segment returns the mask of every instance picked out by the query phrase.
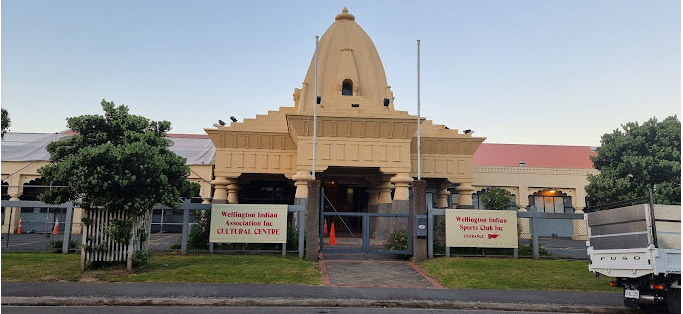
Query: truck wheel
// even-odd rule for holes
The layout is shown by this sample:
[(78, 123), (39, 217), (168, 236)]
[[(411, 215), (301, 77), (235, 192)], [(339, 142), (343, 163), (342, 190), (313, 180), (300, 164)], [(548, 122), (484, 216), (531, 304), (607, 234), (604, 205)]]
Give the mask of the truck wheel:
[(676, 313), (680, 314), (681, 312), (681, 289), (672, 289), (668, 291), (667, 291), (665, 295), (665, 297), (667, 304), (667, 308), (669, 313)]

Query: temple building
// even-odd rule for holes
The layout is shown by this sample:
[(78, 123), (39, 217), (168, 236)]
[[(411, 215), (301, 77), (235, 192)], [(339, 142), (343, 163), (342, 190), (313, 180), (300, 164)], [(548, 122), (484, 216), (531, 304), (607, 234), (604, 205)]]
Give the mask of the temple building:
[[(293, 107), (282, 107), (251, 119), (205, 130), (206, 134), (168, 134), (174, 145), (171, 149), (186, 159), (191, 169), (190, 180), (200, 183), (201, 188), (196, 201), (220, 203), (271, 203), (290, 204), (307, 202), (307, 182), (312, 179), (313, 155), (314, 105), (317, 112), (315, 177), (324, 187), (325, 195), (338, 211), (389, 213), (399, 211), (408, 204), (410, 183), (417, 177), (417, 116), (395, 109), (393, 91), (388, 83), (380, 57), (371, 39), (356, 22), (354, 16), (344, 9), (320, 39), (318, 51), (317, 85), (319, 102), (314, 92), (315, 66), (313, 57), (300, 88), (294, 88)], [(435, 208), (482, 208), (478, 196), (490, 187), (501, 187), (511, 192), (510, 209), (523, 210), (533, 205), (541, 212), (581, 212), (585, 206), (587, 175), (596, 173), (589, 158), (596, 153), (590, 146), (496, 144), (483, 143), (485, 139), (437, 124), (421, 117), (421, 176), (428, 184), (427, 191)], [(72, 133), (42, 134), (9, 132), (2, 141), (2, 169), (3, 199), (31, 199), (49, 185), (35, 170), (48, 162), (47, 143)], [(5, 215), (20, 215), (12, 211), (6, 211)]]
[[(294, 107), (282, 107), (275, 111), (216, 129), (205, 129), (216, 148), (216, 163), (214, 171), (214, 201), (238, 202), (240, 188), (253, 180), (294, 181), (297, 202), (307, 199), (306, 186), (311, 177), (313, 150), (313, 110), (317, 106), (317, 133), (315, 174), (332, 196), (353, 200), (348, 206), (370, 210), (385, 207), (397, 201), (408, 201), (408, 186), (417, 175), (417, 117), (394, 108), (394, 98), (379, 55), (371, 39), (356, 22), (354, 16), (344, 9), (320, 39), (319, 48), (317, 85), (320, 101), (318, 105), (314, 89), (314, 57), (301, 86), (293, 91)], [(437, 189), (441, 204), (445, 203), (451, 185), (460, 193), (458, 204), (462, 207), (472, 206), (473, 178), (473, 156), (485, 138), (472, 136), (421, 118), (422, 152), (422, 177), (429, 181), (429, 186)]]

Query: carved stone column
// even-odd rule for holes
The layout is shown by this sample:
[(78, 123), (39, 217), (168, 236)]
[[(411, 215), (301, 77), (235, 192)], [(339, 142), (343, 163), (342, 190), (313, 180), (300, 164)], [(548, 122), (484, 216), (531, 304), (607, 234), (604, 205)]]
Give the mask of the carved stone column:
[[(530, 218), (518, 218), (518, 237), (522, 239), (531, 239), (530, 226)], [(528, 202), (528, 193), (529, 195), (528, 187), (524, 186), (520, 186), (518, 189), (518, 211), (523, 212), (527, 212)]]
[(372, 213), (377, 212), (377, 209), (379, 201), (379, 190), (377, 189), (368, 189), (367, 191), (368, 197), (368, 201), (367, 208), (368, 212)]
[[(2, 227), (2, 232), (4, 233), (8, 232), (14, 234), (17, 230), (21, 216), (21, 208), (17, 207), (13, 207), (5, 211), (4, 223)], [(21, 193), (16, 191), (10, 194), (10, 201), (19, 201), (20, 199)]]
[[(522, 239), (531, 239), (530, 226), (530, 219), (528, 218), (518, 218), (518, 237)], [(518, 211), (523, 212), (527, 212), (526, 205), (519, 205)]]
[[(584, 220), (573, 220), (573, 231), (572, 240), (588, 240), (587, 231), (586, 221)], [(578, 207), (574, 209), (574, 213), (577, 214), (584, 214), (583, 208), (579, 207)]]
[(309, 171), (297, 171), (297, 173), (291, 177), (295, 182), (294, 184), (296, 188), (295, 197), (295, 204), (300, 205), (304, 205), (308, 197), (308, 182), (313, 179)]
[(472, 200), (472, 194), (474, 191), (474, 189), (470, 182), (461, 182), (456, 188), (459, 193), (458, 208), (467, 209), (473, 209)]
[(237, 181), (237, 178), (229, 178), (228, 180), (229, 182), (227, 188), (227, 192), (228, 194), (227, 199), (229, 204), (237, 204), (239, 201), (239, 192), (240, 188)]
[(378, 212), (383, 213), (387, 213), (391, 212), (391, 206), (392, 202), (391, 191), (394, 186), (390, 183), (391, 175), (383, 175), (382, 178), (383, 183), (379, 186), (378, 207)]
[(436, 207), (439, 208), (447, 208), (448, 206), (448, 196), (450, 193), (447, 189), (451, 187), (451, 182), (446, 179), (443, 179), (445, 180), (441, 183), (440, 188), (436, 193), (437, 197), (437, 202)]
[(408, 173), (400, 173), (393, 176), (390, 181), (392, 183), (395, 185), (394, 198), (394, 202), (398, 200), (403, 200), (407, 201), (409, 198), (409, 187), (413, 179)]
[(220, 176), (216, 178), (210, 182), (214, 187), (213, 203), (223, 204), (228, 203), (228, 199), (227, 186), (230, 182), (228, 181), (227, 177)]

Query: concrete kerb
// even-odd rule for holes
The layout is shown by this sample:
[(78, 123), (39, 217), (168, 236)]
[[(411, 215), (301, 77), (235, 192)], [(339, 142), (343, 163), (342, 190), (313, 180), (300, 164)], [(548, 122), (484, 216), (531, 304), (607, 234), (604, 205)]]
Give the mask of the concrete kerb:
[(65, 297), (14, 297), (4, 296), (0, 303), (5, 306), (232, 306), (313, 307), (337, 307), (408, 308), (448, 309), (471, 310), (525, 311), (571, 313), (617, 314), (626, 313), (634, 313), (630, 309), (619, 307), (571, 305), (514, 303), (478, 302), (427, 300), (378, 300), (356, 299), (297, 299), (275, 298), (117, 298)]

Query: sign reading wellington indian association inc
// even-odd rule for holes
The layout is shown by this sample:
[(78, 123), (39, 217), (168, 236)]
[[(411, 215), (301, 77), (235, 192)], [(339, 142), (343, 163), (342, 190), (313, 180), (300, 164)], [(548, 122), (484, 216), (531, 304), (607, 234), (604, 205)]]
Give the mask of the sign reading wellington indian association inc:
[(213, 204), (211, 211), (211, 220), (209, 242), (218, 243), (286, 243), (287, 227), (287, 205), (235, 204)]
[(450, 247), (470, 247), (493, 248), (518, 248), (517, 214), (516, 211), (499, 210), (480, 210), (446, 209), (446, 245)]

